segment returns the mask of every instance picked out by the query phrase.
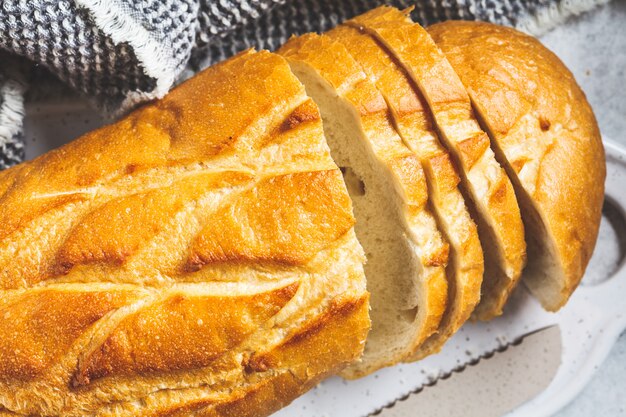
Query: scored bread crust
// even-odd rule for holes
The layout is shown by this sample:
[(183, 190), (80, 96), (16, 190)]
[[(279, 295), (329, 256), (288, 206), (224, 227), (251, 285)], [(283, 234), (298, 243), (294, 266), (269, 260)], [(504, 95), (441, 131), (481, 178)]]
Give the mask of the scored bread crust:
[(450, 336), (454, 334), (470, 316), (480, 298), (480, 291), (483, 273), (483, 255), (476, 227), (465, 205), (465, 201), (458, 188), (460, 178), (446, 149), (440, 144), (423, 100), (406, 75), (379, 45), (373, 38), (347, 26), (339, 26), (325, 34), (344, 45), (359, 64), (370, 80), (374, 82), (389, 106), (396, 129), (403, 141), (420, 160), (426, 176), (432, 208), (442, 232), (450, 245), (450, 260), (447, 267), (448, 283), (448, 305), (437, 332), (427, 339), (412, 358), (417, 359), (439, 351)]
[[(318, 383), (330, 370), (334, 373), (341, 370), (343, 363), (337, 363), (337, 357), (351, 357), (354, 351), (361, 348), (357, 335), (363, 325), (362, 318), (368, 309), (367, 297), (333, 306), (322, 316), (297, 335), (287, 340), (268, 354), (256, 359), (261, 363), (280, 368), (284, 363), (297, 364), (269, 379), (264, 379), (250, 384), (228, 395), (228, 401), (218, 402), (212, 399), (200, 400), (183, 407), (159, 411), (155, 416), (186, 416), (192, 413), (199, 416), (255, 417), (259, 415), (266, 415), (283, 407), (289, 403), (285, 401), (301, 394)], [(310, 352), (320, 352), (311, 356)]]
[(363, 270), (364, 254), (355, 237), (351, 202), (339, 171), (331, 159), (317, 108), (280, 55), (248, 51), (210, 68), (177, 87), (163, 99), (143, 107), (118, 122), (89, 133), (75, 141), (10, 170), (0, 180), (0, 365), (0, 413), (15, 415), (81, 416), (100, 415), (169, 415), (203, 401), (225, 415), (233, 415), (238, 399), (272, 391), (283, 396), (271, 402), (254, 403), (255, 415), (265, 415), (286, 404), (322, 378), (343, 368), (361, 355), (369, 325), (368, 301)]
[[(277, 52), (287, 58), (294, 71), (304, 83), (308, 93), (319, 103), (326, 130), (330, 122), (325, 119), (334, 117), (333, 111), (329, 108), (326, 115), (322, 96), (316, 97), (312, 90), (318, 85), (325, 85), (331, 96), (353, 112), (363, 134), (361, 138), (372, 162), (383, 169), (381, 181), (385, 182), (383, 186), (397, 195), (389, 199), (400, 199), (400, 220), (416, 247), (419, 275), (414, 278), (417, 292), (420, 298), (415, 306), (417, 310), (408, 334), (398, 335), (381, 340), (375, 338), (383, 320), (399, 325), (402, 318), (402, 311), (387, 315), (378, 312), (385, 289), (404, 285), (397, 282), (385, 282), (382, 289), (372, 290), (372, 331), (369, 336), (362, 361), (349, 368), (342, 374), (349, 378), (361, 377), (384, 366), (390, 366), (413, 354), (423, 341), (436, 331), (446, 307), (447, 297), (447, 284), (445, 274), (449, 247), (440, 233), (430, 207), (425, 177), (420, 162), (396, 133), (385, 101), (348, 52), (344, 46), (324, 35), (308, 34), (303, 36), (291, 39)], [(356, 211), (357, 219), (356, 230), (369, 227), (367, 218), (359, 219)], [(374, 252), (368, 254), (368, 263), (372, 263), (372, 257), (389, 256)], [(377, 278), (369, 274), (368, 287)], [(314, 79), (305, 81), (305, 74), (310, 74)], [(382, 214), (388, 216), (399, 216), (393, 212)], [(353, 155), (357, 149), (348, 149)], [(365, 183), (366, 192), (371, 185)], [(357, 132), (349, 132), (353, 137)], [(386, 348), (388, 343), (394, 348)]]
[(473, 314), (477, 319), (488, 320), (501, 314), (506, 301), (518, 282), (526, 260), (526, 249), (523, 226), (517, 200), (510, 180), (496, 159), (490, 145), (489, 138), (481, 128), (474, 114), (469, 97), (463, 85), (443, 54), (423, 28), (410, 20), (407, 14), (397, 9), (386, 6), (382, 6), (345, 23), (371, 35), (393, 54), (415, 83), (425, 99), (432, 114), (441, 140), (451, 153), (460, 171), (465, 198), (471, 201), (485, 255), (485, 270), (481, 300)]
[[(115, 407), (98, 410), (97, 416), (140, 415), (148, 417), (169, 417), (194, 415), (203, 416), (255, 417), (268, 415), (286, 406), (292, 400), (316, 385), (324, 376), (340, 371), (347, 362), (340, 362), (339, 358), (349, 361), (353, 360), (355, 351), (362, 349), (361, 333), (367, 325), (368, 300), (365, 294), (361, 299), (341, 300), (333, 305), (318, 318), (275, 349), (264, 359), (271, 367), (279, 369), (285, 367), (279, 372), (271, 373), (248, 383), (231, 391), (212, 393), (204, 389), (201, 395), (192, 396), (186, 401), (167, 401), (148, 397), (143, 399), (149, 406), (139, 407), (131, 401), (118, 403)], [(14, 417), (24, 415), (0, 409), (0, 416)], [(311, 355), (312, 351), (320, 353)]]
[(515, 30), (490, 24), (473, 22), (450, 22), (429, 27), (428, 31), (457, 72), (472, 98), (473, 104), (489, 132), (498, 155), (513, 182), (520, 202), (527, 233), (529, 255), (523, 281), (547, 310), (555, 311), (564, 305), (580, 281), (594, 249), (600, 222), (606, 172), (603, 146), (595, 117), (584, 95), (571, 73), (556, 56), (535, 39)]

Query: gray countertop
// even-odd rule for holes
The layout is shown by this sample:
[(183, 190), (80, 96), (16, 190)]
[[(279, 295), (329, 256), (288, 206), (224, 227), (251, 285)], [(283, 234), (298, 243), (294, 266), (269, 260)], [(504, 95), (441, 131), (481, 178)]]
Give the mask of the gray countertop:
[[(541, 37), (542, 41), (559, 56), (572, 71), (585, 92), (594, 110), (604, 137), (626, 146), (626, 0), (617, 0), (593, 11), (573, 19)], [(607, 360), (597, 371), (591, 382), (577, 398), (557, 415), (558, 417), (619, 416), (626, 416), (626, 332), (618, 340)]]

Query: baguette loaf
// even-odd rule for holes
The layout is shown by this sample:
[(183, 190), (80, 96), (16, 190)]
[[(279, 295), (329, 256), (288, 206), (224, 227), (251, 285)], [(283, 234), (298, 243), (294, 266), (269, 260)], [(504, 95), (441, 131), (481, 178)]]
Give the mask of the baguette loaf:
[(594, 249), (600, 222), (606, 172), (603, 146), (595, 117), (583, 93), (570, 72), (557, 57), (536, 40), (515, 30), (484, 23), (450, 22), (429, 27), (428, 31), (446, 55), (469, 92), (474, 106), (490, 134), (494, 148), (514, 184), (525, 225), (528, 245), (528, 265), (524, 273), (524, 282), (547, 310), (555, 311), (564, 305), (580, 281)]
[[(436, 352), (470, 315), (485, 320), (499, 314), (525, 263), (527, 240), (528, 264), (523, 276), (526, 284), (548, 310), (561, 308), (580, 281), (595, 245), (600, 221), (605, 170), (603, 149), (596, 121), (583, 93), (560, 61), (535, 40), (516, 31), (482, 23), (452, 22), (431, 26), (429, 34), (396, 9), (382, 7), (354, 19), (324, 35), (308, 34), (291, 40), (276, 53), (246, 51), (203, 72), (174, 89), (167, 97), (43, 156), (0, 173), (0, 416), (266, 416), (334, 372), (352, 378)], [(482, 301), (477, 305), (483, 270)]]
[(496, 160), (488, 138), (477, 122), (467, 93), (457, 75), (425, 30), (398, 9), (382, 6), (345, 23), (371, 35), (393, 54), (415, 83), (428, 104), (441, 140), (450, 152), (459, 168), (467, 203), (471, 202), (485, 256), (485, 273), (483, 281), (481, 301), (474, 311), (474, 316), (479, 319), (488, 320), (502, 313), (502, 309), (509, 295), (518, 283), (526, 257), (523, 225), (514, 191), (508, 176)]
[(266, 415), (286, 403), (330, 373), (338, 371), (360, 355), (369, 326), (368, 303), (362, 265), (365, 258), (354, 234), (351, 204), (340, 173), (330, 156), (317, 109), (282, 57), (266, 52), (246, 52), (211, 68), (173, 90), (165, 99), (141, 108), (114, 125), (98, 129), (65, 146), (2, 174), (0, 205), (0, 318), (0, 405), (6, 415), (84, 416), (245, 415)]
[(372, 326), (361, 362), (355, 364), (342, 374), (347, 377), (355, 378), (392, 364), (414, 353), (424, 340), (436, 331), (445, 309), (447, 298), (447, 283), (445, 273), (449, 247), (441, 235), (430, 208), (425, 177), (420, 161), (405, 145), (395, 130), (384, 98), (350, 55), (344, 46), (324, 35), (309, 34), (301, 37), (290, 39), (278, 52), (287, 58), (294, 72), (306, 87), (308, 93), (320, 107), (324, 128), (333, 157), (340, 167), (346, 167), (365, 184), (360, 187), (348, 187), (357, 219), (356, 232), (368, 258), (365, 270), (372, 299)]
[(417, 356), (422, 357), (440, 350), (445, 342), (469, 317), (480, 298), (480, 290), (483, 274), (483, 255), (476, 227), (470, 216), (458, 187), (460, 179), (448, 153), (439, 142), (425, 103), (402, 70), (397, 65), (373, 39), (348, 26), (342, 25), (328, 32), (328, 36), (341, 42), (358, 62), (369, 78), (374, 82), (389, 106), (393, 123), (403, 141), (420, 160), (426, 177), (430, 201), (440, 229), (450, 244), (450, 259), (447, 267), (448, 285), (448, 304), (437, 333), (428, 338), (419, 348)]

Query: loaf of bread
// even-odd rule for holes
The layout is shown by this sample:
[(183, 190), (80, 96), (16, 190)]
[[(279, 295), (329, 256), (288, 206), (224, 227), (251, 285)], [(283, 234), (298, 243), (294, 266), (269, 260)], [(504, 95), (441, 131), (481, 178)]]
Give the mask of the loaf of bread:
[(140, 108), (118, 122), (92, 132), (56, 150), (0, 174), (0, 416), (265, 416), (285, 405), (331, 373), (356, 378), (403, 361), (413, 361), (438, 351), (469, 317), (486, 320), (499, 315), (520, 278), (549, 311), (560, 308), (578, 285), (594, 248), (600, 221), (605, 171), (604, 153), (596, 121), (583, 93), (562, 63), (536, 40), (513, 30), (483, 23), (449, 22), (423, 29), (394, 7), (380, 7), (321, 35), (309, 34), (290, 39), (277, 53), (246, 51), (201, 73), (174, 89), (163, 99)]
[(190, 414), (212, 416), (256, 416), (270, 414), (326, 376), (337, 371), (360, 356), (369, 325), (362, 252), (354, 233), (352, 207), (340, 172), (331, 159), (317, 109), (282, 57), (266, 52), (247, 52), (209, 69), (173, 90), (165, 99), (139, 109), (116, 124), (96, 130), (63, 147), (0, 174), (2, 194), (0, 198), (0, 407), (5, 415), (54, 416), (173, 416)]

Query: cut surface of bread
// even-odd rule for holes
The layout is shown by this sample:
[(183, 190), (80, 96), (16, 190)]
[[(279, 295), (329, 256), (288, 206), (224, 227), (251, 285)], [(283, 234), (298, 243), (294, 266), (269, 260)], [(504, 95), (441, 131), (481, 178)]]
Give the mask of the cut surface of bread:
[(412, 358), (416, 359), (439, 351), (445, 342), (470, 316), (479, 300), (483, 271), (483, 255), (476, 227), (470, 216), (458, 187), (459, 177), (447, 151), (440, 143), (422, 99), (407, 76), (373, 38), (347, 26), (340, 26), (326, 33), (329, 37), (343, 44), (358, 63), (369, 79), (374, 82), (387, 103), (396, 129), (405, 144), (419, 159), (426, 175), (431, 205), (441, 231), (450, 245), (450, 259), (447, 266), (448, 286), (448, 301), (447, 308), (437, 332), (427, 339)]
[(606, 171), (602, 142), (594, 115), (583, 93), (570, 72), (556, 56), (535, 39), (514, 30), (490, 24), (467, 22), (450, 22), (429, 27), (428, 31), (447, 57), (469, 92), (476, 110), (490, 135), (499, 159), (513, 181), (524, 220), (528, 245), (528, 265), (523, 275), (524, 282), (546, 309), (554, 311), (563, 306), (580, 281), (593, 251), (599, 229)]
[(176, 88), (163, 99), (143, 107), (116, 123), (92, 132), (60, 148), (6, 172), (0, 198), (0, 400), (0, 414), (62, 416), (267, 415), (286, 404), (329, 374), (335, 373), (360, 356), (369, 327), (368, 300), (363, 269), (364, 255), (355, 235), (351, 203), (341, 173), (330, 157), (318, 110), (280, 55), (249, 51), (210, 68)]
[(519, 281), (526, 257), (524, 229), (513, 187), (506, 173), (497, 161), (491, 148), (489, 138), (481, 128), (474, 114), (469, 97), (463, 85), (443, 54), (423, 28), (412, 22), (406, 14), (394, 8), (382, 6), (345, 23), (372, 36), (393, 54), (399, 63), (416, 84), (427, 103), (442, 142), (451, 153), (455, 163), (459, 168), (466, 199), (471, 201), (473, 211), (485, 257), (485, 271), (482, 288), (481, 300), (474, 312), (475, 317), (482, 320), (488, 320), (500, 314), (509, 295)]
[(346, 179), (357, 219), (355, 230), (368, 258), (365, 270), (372, 308), (372, 329), (368, 337), (362, 361), (348, 368), (344, 375), (351, 378), (361, 376), (383, 367), (397, 363), (413, 353), (422, 342), (436, 331), (446, 306), (447, 288), (445, 273), (449, 247), (440, 233), (429, 204), (425, 177), (419, 160), (404, 144), (394, 129), (387, 104), (382, 96), (353, 59), (343, 45), (323, 35), (309, 34), (289, 41), (278, 52), (287, 58), (294, 72), (306, 87), (307, 92), (319, 105), (325, 132), (334, 159), (346, 172)]

